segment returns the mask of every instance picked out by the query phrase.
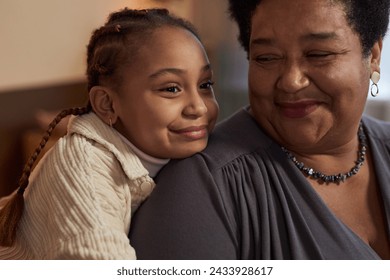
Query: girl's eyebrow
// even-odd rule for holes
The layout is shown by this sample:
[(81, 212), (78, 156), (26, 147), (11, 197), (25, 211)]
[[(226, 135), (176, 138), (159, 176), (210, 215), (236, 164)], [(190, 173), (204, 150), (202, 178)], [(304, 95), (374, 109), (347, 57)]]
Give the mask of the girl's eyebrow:
[(202, 72), (210, 71), (211, 69), (211, 64), (207, 64), (202, 68)]
[[(188, 71), (178, 68), (162, 68), (164, 69), (159, 69), (159, 70), (155, 72), (150, 75), (149, 76), (150, 79), (155, 79), (159, 77), (167, 74), (171, 74), (180, 75)], [(210, 71), (211, 67), (211, 65), (209, 64), (204, 65), (201, 70), (203, 72)]]
[(172, 74), (179, 75), (187, 71), (177, 68), (162, 68), (164, 69), (159, 69), (159, 70), (150, 75), (149, 76), (150, 79), (155, 79), (161, 76), (168, 74)]

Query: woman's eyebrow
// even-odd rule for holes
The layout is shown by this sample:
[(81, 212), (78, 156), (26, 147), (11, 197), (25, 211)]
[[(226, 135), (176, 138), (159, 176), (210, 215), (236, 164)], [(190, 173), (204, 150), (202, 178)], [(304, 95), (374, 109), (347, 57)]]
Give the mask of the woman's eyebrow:
[[(311, 32), (309, 33), (301, 36), (301, 40), (304, 41), (316, 41), (331, 40), (335, 40), (339, 38), (340, 36), (335, 32)], [(269, 38), (264, 37), (259, 37), (254, 39), (249, 43), (252, 45), (256, 45), (271, 46), (275, 44), (276, 40)]]
[(263, 38), (259, 37), (259, 38), (254, 39), (249, 43), (252, 45), (262, 45), (269, 46), (274, 44), (274, 40), (269, 38)]
[(331, 40), (338, 39), (339, 37), (339, 35), (335, 32), (318, 32), (314, 33), (314, 32), (302, 36), (302, 40)]

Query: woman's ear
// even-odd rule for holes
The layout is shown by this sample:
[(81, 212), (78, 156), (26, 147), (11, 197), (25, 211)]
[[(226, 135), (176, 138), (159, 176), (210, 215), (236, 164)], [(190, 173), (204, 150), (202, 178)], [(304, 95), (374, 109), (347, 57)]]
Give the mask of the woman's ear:
[(383, 41), (381, 37), (374, 45), (371, 50), (371, 56), (370, 63), (371, 73), (373, 73), (375, 71), (380, 73), (380, 62), (381, 58), (382, 46)]
[(113, 102), (113, 92), (107, 88), (102, 86), (95, 86), (90, 89), (89, 94), (89, 99), (94, 112), (102, 119), (102, 121), (111, 126), (116, 122), (117, 116), (114, 109)]

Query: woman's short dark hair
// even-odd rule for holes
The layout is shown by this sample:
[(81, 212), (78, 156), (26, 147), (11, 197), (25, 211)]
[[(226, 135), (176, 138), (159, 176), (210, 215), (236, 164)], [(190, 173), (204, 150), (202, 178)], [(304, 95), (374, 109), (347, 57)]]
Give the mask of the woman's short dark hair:
[[(389, 22), (389, 18), (390, 0), (336, 0), (333, 2), (340, 2), (345, 8), (347, 19), (350, 25), (359, 35), (361, 42), (363, 53), (365, 56), (369, 54), (372, 47), (377, 40), (384, 37), (387, 31)], [(251, 28), (251, 20), (255, 9), (260, 4), (262, 0), (248, 0), (244, 1), (240, 0), (229, 0), (229, 11), (231, 16), (237, 23), (239, 30), (238, 40), (246, 52), (249, 53), (249, 48)]]

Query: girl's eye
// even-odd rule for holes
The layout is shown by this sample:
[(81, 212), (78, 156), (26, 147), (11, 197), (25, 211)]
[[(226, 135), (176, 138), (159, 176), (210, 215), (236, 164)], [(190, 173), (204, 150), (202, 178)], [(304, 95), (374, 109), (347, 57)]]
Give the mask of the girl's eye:
[(203, 89), (208, 89), (212, 88), (212, 87), (214, 84), (214, 82), (210, 80), (208, 81), (207, 82), (200, 85), (200, 88)]
[(171, 87), (164, 88), (159, 91), (166, 91), (164, 92), (176, 93), (180, 92), (180, 89), (176, 86), (169, 86)]

